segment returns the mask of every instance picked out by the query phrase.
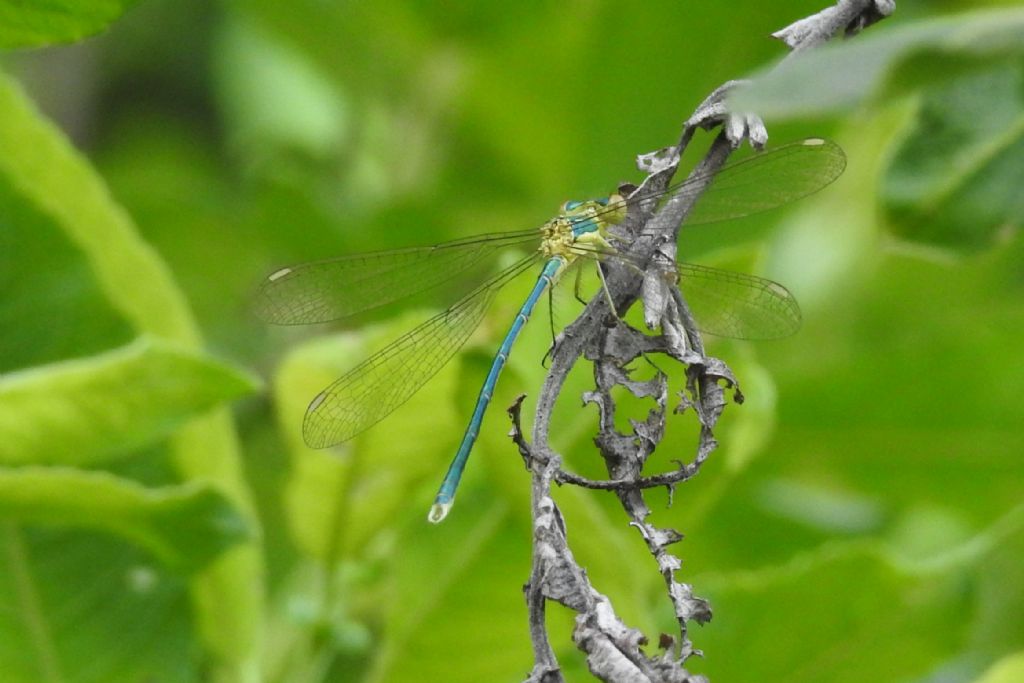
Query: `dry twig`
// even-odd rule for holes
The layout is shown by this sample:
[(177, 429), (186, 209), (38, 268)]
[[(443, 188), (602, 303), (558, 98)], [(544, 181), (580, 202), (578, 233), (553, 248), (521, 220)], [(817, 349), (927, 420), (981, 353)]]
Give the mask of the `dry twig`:
[[(667, 549), (683, 538), (679, 532), (650, 525), (643, 490), (657, 486), (672, 487), (695, 476), (717, 445), (713, 430), (727, 403), (726, 391), (732, 391), (735, 402), (743, 401), (738, 382), (723, 360), (707, 356), (692, 316), (677, 286), (664, 276), (666, 264), (674, 263), (678, 231), (699, 197), (743, 139), (760, 148), (768, 137), (759, 117), (727, 111), (725, 96), (739, 82), (731, 81), (713, 91), (686, 122), (677, 145), (639, 158), (639, 167), (649, 175), (631, 194), (637, 197), (667, 189), (681, 156), (697, 129), (722, 128), (706, 155), (689, 176), (693, 180), (655, 211), (654, 202), (632, 203), (616, 237), (617, 247), (637, 263), (647, 264), (643, 276), (610, 260), (604, 267), (608, 291), (617, 311), (623, 313), (640, 298), (647, 326), (662, 329), (655, 337), (625, 325), (611, 310), (606, 296), (596, 296), (577, 319), (559, 335), (537, 406), (531, 444), (520, 431), (520, 399), (509, 410), (513, 423), (512, 436), (532, 473), (533, 561), (529, 583), (525, 587), (535, 662), (527, 681), (551, 683), (564, 680), (547, 635), (544, 616), (546, 601), (553, 600), (577, 612), (573, 641), (586, 655), (589, 668), (599, 680), (620, 682), (699, 683), (706, 678), (688, 673), (683, 663), (695, 653), (686, 626), (692, 621), (703, 623), (711, 619), (710, 606), (675, 576), (682, 562)], [(615, 491), (631, 524), (639, 531), (663, 578), (679, 626), (678, 637), (661, 636), (662, 655), (650, 657), (640, 649), (648, 640), (637, 630), (627, 627), (616, 615), (609, 599), (594, 589), (569, 549), (564, 520), (550, 493), (551, 482)], [(595, 440), (611, 478), (596, 482), (565, 471), (549, 443), (551, 413), (569, 371), (581, 356), (593, 362), (596, 387), (583, 398), (599, 408), (600, 430)], [(643, 477), (644, 464), (664, 435), (669, 400), (667, 379), (660, 371), (649, 381), (632, 380), (627, 366), (634, 358), (661, 353), (685, 365), (686, 383), (676, 413), (691, 407), (701, 426), (695, 457), (674, 471)], [(775, 33), (794, 53), (816, 46), (841, 33), (850, 36), (894, 11), (894, 0), (840, 0), (837, 4)], [(613, 388), (617, 386), (656, 403), (644, 420), (634, 420), (631, 435), (616, 430)]]

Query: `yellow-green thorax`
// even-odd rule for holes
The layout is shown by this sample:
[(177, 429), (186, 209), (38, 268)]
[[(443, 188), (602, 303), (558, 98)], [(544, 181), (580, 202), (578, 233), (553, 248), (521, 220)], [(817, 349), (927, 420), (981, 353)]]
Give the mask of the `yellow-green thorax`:
[(560, 215), (541, 226), (542, 240), (540, 250), (545, 259), (560, 258), (566, 267), (581, 255), (594, 255), (613, 250), (606, 238), (608, 226), (620, 222), (625, 216), (625, 199), (620, 195), (614, 194), (606, 198), (581, 201), (568, 201), (564, 203)]

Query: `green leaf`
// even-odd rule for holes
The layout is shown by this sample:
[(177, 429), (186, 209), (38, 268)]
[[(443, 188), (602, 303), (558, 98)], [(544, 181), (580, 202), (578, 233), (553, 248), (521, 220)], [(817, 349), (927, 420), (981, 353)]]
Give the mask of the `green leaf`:
[[(251, 148), (271, 149), (271, 163), (282, 163), (288, 152), (296, 152), (317, 160), (330, 160), (341, 151), (347, 129), (345, 101), (338, 91), (305, 53), (280, 40), (254, 23), (235, 16), (226, 23), (216, 63), (220, 86), (217, 90), (221, 106), (234, 134), (235, 142)], [(280, 107), (282, 101), (288, 101), (289, 107)]]
[(258, 386), (255, 380), (204, 355), (154, 340), (141, 340), (131, 345), (99, 356), (55, 364), (5, 376), (0, 382), (0, 464), (56, 464), (92, 466), (165, 438), (190, 419), (220, 403), (250, 393)]
[(62, 43), (74, 42), (103, 30), (139, 0), (35, 0), (29, 3), (22, 0), (0, 0), (0, 48), (33, 47)]
[(139, 331), (194, 344), (199, 340), (187, 306), (166, 265), (136, 231), (130, 217), (112, 198), (102, 180), (53, 124), (41, 117), (15, 81), (0, 73), (0, 147), (5, 151), (0, 157), (0, 182), (8, 185), (39, 213), (48, 217), (82, 253), (110, 304)]
[(4, 683), (95, 683), (99, 681), (160, 681), (164, 683), (193, 683), (200, 679), (195, 653), (197, 644), (191, 633), (185, 577), (162, 569), (149, 555), (104, 533), (20, 527), (11, 523), (0, 524), (0, 626), (0, 654)]
[[(977, 615), (972, 624), (972, 649), (976, 659), (992, 659), (1024, 649), (1024, 539), (1024, 534), (1014, 532), (1014, 527), (1019, 528), (1024, 517), (1024, 508), (1019, 507), (1002, 518), (985, 533), (974, 537), (959, 547), (969, 549), (973, 546), (991, 550), (975, 561), (978, 572), (976, 583), (979, 597)], [(1024, 680), (1018, 676), (1015, 680)]]
[[(968, 609), (968, 601), (946, 577), (916, 577), (892, 565), (877, 551), (857, 546), (829, 548), (813, 557), (800, 559), (781, 569), (724, 578), (721, 582), (696, 580), (710, 596), (716, 617), (712, 628), (701, 631), (700, 648), (718, 654), (707, 659), (699, 669), (713, 680), (743, 680), (746, 673), (753, 670), (765, 678), (784, 677), (804, 683), (860, 681), (866, 677), (882, 680), (903, 680), (922, 675), (944, 657), (953, 643), (962, 643), (966, 633), (962, 616)], [(945, 631), (944, 640), (929, 636), (937, 630)]]
[(281, 365), (275, 384), (281, 426), (294, 458), (294, 468), (286, 493), (287, 516), (295, 539), (304, 552), (333, 566), (338, 553), (361, 555), (372, 535), (394, 523), (395, 517), (415, 504), (421, 505), (424, 522), (430, 500), (418, 494), (423, 480), (434, 476), (439, 483), (445, 464), (455, 446), (462, 417), (457, 414), (454, 383), (460, 364), (451, 362), (384, 421), (338, 447), (314, 452), (303, 444), (300, 425), (310, 400), (348, 369), (426, 318), (422, 313), (408, 313), (387, 324), (373, 327), (360, 334), (346, 334), (320, 338), (295, 349)]
[(0, 519), (21, 524), (93, 529), (115, 534), (145, 549), (173, 571), (189, 571), (200, 567), (228, 546), (247, 537), (246, 522), (221, 493), (206, 485), (192, 484), (154, 489), (148, 489), (134, 482), (103, 472), (89, 472), (67, 468), (24, 467), (12, 469), (0, 468)]
[[(776, 435), (774, 465), (805, 481), (815, 480), (871, 496), (884, 495), (889, 505), (898, 509), (924, 501), (983, 525), (1020, 500), (1020, 478), (1024, 473), (1022, 458), (1024, 406), (1018, 399), (1024, 376), (1024, 365), (1007, 361), (1019, 349), (1024, 323), (1020, 310), (1020, 249), (998, 252), (958, 267), (893, 256), (874, 271), (874, 285), (851, 311), (830, 304), (807, 318), (813, 322), (801, 336), (804, 344), (774, 361), (781, 388), (781, 422), (787, 426)], [(979, 400), (972, 387), (982, 392), (986, 400)]]
[(137, 335), (104, 297), (93, 274), (79, 251), (69, 243), (65, 235), (50, 217), (24, 196), (20, 189), (0, 180), (0, 292), (0, 330), (0, 373), (78, 356), (87, 356), (127, 343)]
[[(107, 301), (136, 331), (199, 349), (200, 337), (191, 312), (166, 263), (138, 233), (129, 215), (113, 200), (103, 180), (56, 126), (42, 118), (16, 82), (0, 73), (0, 183), (5, 184), (39, 215), (47, 217), (79, 252)], [(262, 569), (256, 543), (247, 543), (232, 549), (194, 575), (191, 586), (195, 619), (202, 644), (211, 657), (209, 667), (216, 675), (243, 677), (258, 669), (255, 644), (262, 625)], [(171, 451), (181, 478), (210, 480), (242, 510), (252, 515), (252, 499), (241, 470), (237, 440), (228, 412), (220, 410), (182, 425), (171, 440)]]
[(1024, 176), (1024, 63), (1015, 61), (959, 77), (945, 86), (927, 91), (914, 125), (895, 153), (881, 189), (881, 199), (889, 213), (892, 230), (903, 237), (948, 246), (982, 248), (1008, 236), (1024, 222), (1024, 195), (1021, 191), (1021, 180)]
[[(530, 536), (527, 528), (512, 522), (506, 502), (480, 500), (476, 516), (459, 515), (458, 505), (443, 524), (434, 526), (414, 519), (403, 534), (396, 559), (394, 587), (387, 596), (385, 639), (377, 650), (368, 682), (417, 680), (474, 681), (514, 680), (530, 669), (530, 646), (526, 633), (526, 608), (520, 588), (529, 574), (529, 547), (521, 541)], [(459, 655), (453, 662), (451, 644), (458, 643)]]
[(731, 109), (754, 112), (772, 121), (845, 112), (870, 97), (882, 94), (884, 87), (895, 93), (948, 79), (951, 73), (983, 67), (1024, 53), (1024, 9), (1004, 8), (953, 15), (894, 26), (895, 20), (890, 20), (851, 41), (833, 43), (798, 55), (775, 67), (755, 73), (749, 86), (737, 90), (731, 100)]
[(975, 679), (974, 683), (1018, 683), (1024, 679), (1024, 650), (1015, 654), (1005, 657), (1001, 660), (992, 666), (980, 677)]
[[(699, 665), (712, 680), (744, 680), (750, 670), (766, 678), (782, 677), (804, 683), (873, 680), (917, 680), (971, 645), (971, 620), (977, 615), (982, 599), (974, 578), (1006, 541), (1017, 542), (1024, 534), (1024, 508), (1017, 508), (987, 530), (952, 551), (920, 561), (906, 561), (896, 549), (874, 541), (829, 544), (779, 567), (756, 571), (698, 577), (694, 583), (710, 594), (716, 617), (713, 627), (701, 631), (699, 647), (714, 654)], [(991, 657), (982, 645), (978, 656)]]

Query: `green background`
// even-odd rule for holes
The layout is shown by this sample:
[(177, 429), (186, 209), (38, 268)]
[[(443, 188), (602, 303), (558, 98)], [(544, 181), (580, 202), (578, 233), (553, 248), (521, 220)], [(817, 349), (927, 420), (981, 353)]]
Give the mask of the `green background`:
[[(253, 318), (248, 302), (261, 277), (287, 263), (541, 225), (565, 199), (605, 195), (621, 181), (638, 181), (634, 156), (673, 143), (692, 109), (719, 83), (756, 72), (785, 53), (768, 34), (827, 5), (822, 2), (540, 2), (106, 1), (30, 3), (0, 1), (0, 513), (0, 677), (4, 681), (512, 681), (524, 678), (532, 663), (521, 588), (529, 573), (529, 478), (507, 435), (506, 405), (524, 391), (530, 416), (550, 338), (543, 305), (511, 356), (452, 514), (442, 526), (427, 525), (426, 512), (496, 346), (528, 286), (527, 277), (502, 293), (461, 355), (387, 421), (333, 451), (309, 451), (298, 432), (307, 403), (324, 385), (445, 303), (426, 299), (333, 327), (272, 329)], [(790, 339), (756, 344), (709, 339), (709, 350), (734, 368), (748, 401), (728, 407), (716, 431), (721, 444), (698, 478), (677, 489), (670, 509), (664, 491), (650, 493), (655, 522), (682, 530), (680, 578), (711, 601), (715, 620), (690, 634), (705, 656), (686, 665), (717, 683), (759, 680), (1007, 683), (1024, 680), (1024, 246), (1024, 39), (1022, 11), (1012, 3), (900, 1), (896, 14), (788, 81), (770, 82), (746, 104), (765, 113), (772, 142), (827, 135), (847, 151), (848, 170), (833, 186), (783, 211), (682, 233), (680, 258), (772, 277), (791, 289), (803, 306), (804, 328)], [(655, 641), (675, 623), (656, 567), (611, 495), (562, 487), (557, 493), (575, 555), (624, 620)], [(602, 475), (593, 443), (596, 411), (577, 400), (593, 384), (587, 367), (573, 372), (556, 410), (552, 443), (578, 472)], [(572, 614), (552, 606), (550, 634), (568, 680), (590, 679), (571, 641)], [(692, 457), (696, 432), (690, 415), (674, 418), (652, 468)], [(580, 307), (563, 291), (550, 314), (558, 325), (570, 322)], [(958, 15), (1000, 5), (1000, 15)]]

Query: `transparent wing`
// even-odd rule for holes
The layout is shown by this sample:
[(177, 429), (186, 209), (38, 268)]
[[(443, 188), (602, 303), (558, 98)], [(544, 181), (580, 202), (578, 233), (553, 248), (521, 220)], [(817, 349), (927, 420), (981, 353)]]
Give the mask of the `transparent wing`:
[(834, 181), (845, 170), (846, 158), (840, 147), (834, 143), (820, 139), (810, 139), (789, 144), (755, 154), (723, 168), (697, 202), (685, 224), (696, 225), (733, 219), (769, 210), (814, 193)]
[[(762, 212), (788, 203), (816, 192), (834, 181), (845, 170), (846, 158), (841, 148), (833, 142), (817, 138), (808, 139), (768, 149), (727, 165), (715, 173), (711, 183), (700, 196), (685, 224), (690, 226), (734, 219)], [(674, 195), (678, 193), (685, 197), (688, 191), (697, 193), (708, 176), (694, 176), (657, 192), (635, 194), (624, 200), (611, 203), (597, 215), (620, 211), (626, 206)]]
[(505, 248), (539, 241), (541, 235), (535, 230), (500, 234), (482, 235), (432, 246), (374, 252), (318, 261), (280, 269), (267, 277), (260, 286), (255, 297), (256, 314), (267, 322), (285, 325), (320, 323), (339, 319), (402, 299), (450, 280)]
[(685, 263), (678, 265), (681, 291), (695, 318), (699, 329), (707, 334), (740, 339), (774, 339), (791, 335), (798, 330), (801, 322), (801, 312), (795, 299), (785, 287), (771, 280), (732, 271)]
[(450, 360), (477, 327), (498, 289), (526, 269), (536, 260), (536, 255), (530, 255), (505, 270), (462, 298), (459, 302), (410, 331), (358, 365), (330, 385), (314, 398), (307, 410), (303, 425), (304, 441), (313, 448), (322, 448), (348, 440), (381, 420), (405, 402)]

